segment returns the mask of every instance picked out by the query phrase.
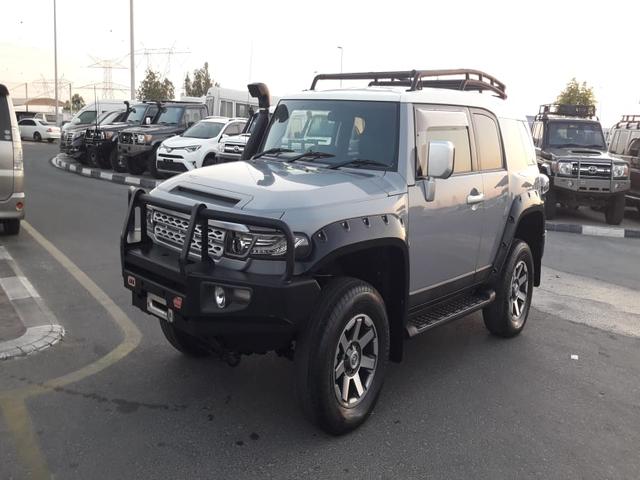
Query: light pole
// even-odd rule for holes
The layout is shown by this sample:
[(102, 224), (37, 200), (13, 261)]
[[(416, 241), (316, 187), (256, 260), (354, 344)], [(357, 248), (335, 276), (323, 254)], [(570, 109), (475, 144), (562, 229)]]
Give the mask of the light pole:
[(134, 44), (134, 13), (133, 0), (130, 0), (130, 99), (135, 99), (135, 67)]
[[(343, 56), (344, 50), (342, 46), (337, 46), (337, 47), (340, 51), (340, 73), (343, 73)], [(340, 87), (342, 87), (342, 78), (340, 81)]]
[(55, 104), (56, 126), (60, 125), (58, 114), (59, 114), (58, 97), (58, 79), (57, 56), (57, 29), (56, 6), (56, 0), (53, 1), (54, 9), (54, 71), (54, 76)]

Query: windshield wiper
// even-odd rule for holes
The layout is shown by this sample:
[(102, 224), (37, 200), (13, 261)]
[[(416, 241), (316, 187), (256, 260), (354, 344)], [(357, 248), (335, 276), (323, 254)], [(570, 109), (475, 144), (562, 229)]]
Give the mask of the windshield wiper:
[(311, 159), (316, 160), (314, 159), (328, 158), (335, 157), (335, 155), (330, 153), (317, 151), (313, 151), (309, 150), (293, 157), (285, 159), (285, 162), (289, 163), (294, 162), (298, 160), (305, 159)]
[(281, 153), (288, 153), (293, 152), (293, 150), (285, 148), (281, 148), (277, 147), (276, 148), (272, 148), (258, 153), (253, 156), (251, 160), (259, 158), (265, 155), (272, 155), (276, 156)]
[(388, 168), (391, 166), (385, 163), (373, 160), (365, 159), (352, 159), (332, 165), (332, 166), (328, 168), (335, 169), (345, 166), (353, 166), (357, 167), (364, 166), (378, 166)]

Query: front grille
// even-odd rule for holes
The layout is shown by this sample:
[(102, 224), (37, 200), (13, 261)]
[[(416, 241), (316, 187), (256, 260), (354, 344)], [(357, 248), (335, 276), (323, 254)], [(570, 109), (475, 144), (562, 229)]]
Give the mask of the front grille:
[(611, 165), (593, 163), (577, 162), (572, 163), (572, 172), (573, 174), (583, 178), (611, 178)]
[[(153, 236), (157, 241), (177, 250), (181, 250), (184, 244), (189, 222), (187, 218), (171, 213), (154, 209), (152, 211), (150, 207), (150, 217)], [(226, 231), (216, 227), (208, 226), (208, 251), (210, 256), (218, 260), (224, 254), (224, 243), (226, 236)], [(194, 235), (190, 247), (190, 254), (200, 255), (202, 244), (202, 230), (199, 224), (195, 229)]]
[(131, 133), (121, 132), (118, 137), (118, 142), (122, 143), (123, 144), (133, 144), (133, 134)]
[(224, 148), (224, 152), (227, 153), (236, 154), (240, 154), (244, 151), (244, 146), (242, 145), (225, 144)]
[(164, 171), (177, 172), (186, 172), (188, 169), (184, 164), (180, 163), (176, 163), (171, 161), (161, 160), (156, 161), (157, 168)]

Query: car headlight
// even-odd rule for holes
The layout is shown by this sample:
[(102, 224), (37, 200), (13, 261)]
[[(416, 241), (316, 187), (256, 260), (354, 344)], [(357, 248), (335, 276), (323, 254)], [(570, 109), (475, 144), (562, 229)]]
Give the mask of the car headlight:
[(194, 152), (201, 148), (201, 146), (199, 145), (194, 145), (192, 146), (188, 146), (184, 147), (185, 150), (189, 152)]
[(114, 136), (114, 132), (110, 131), (105, 131), (107, 132), (103, 132), (103, 138), (108, 140), (112, 138)]
[(137, 143), (141, 144), (145, 142), (145, 135), (141, 134), (137, 134), (139, 135), (136, 135), (136, 143)]
[(146, 134), (145, 136), (144, 134), (144, 143), (149, 144), (150, 144), (153, 138), (154, 137), (150, 134)]
[(613, 167), (613, 177), (618, 178), (627, 177), (629, 174), (629, 168), (627, 164), (614, 164)]
[(573, 164), (570, 162), (558, 162), (557, 165), (557, 170), (558, 174), (565, 176), (569, 176), (573, 175)]
[(77, 132), (74, 132), (73, 135), (72, 139), (73, 137), (73, 139), (78, 138), (84, 135), (85, 132), (81, 131)]
[[(258, 258), (271, 259), (281, 258), (286, 254), (287, 248), (286, 238), (283, 234), (277, 233), (254, 233), (236, 232), (230, 231), (227, 237), (225, 248), (226, 254), (233, 257), (243, 258), (249, 256)], [(296, 259), (302, 259), (307, 257), (311, 251), (311, 244), (309, 238), (305, 235), (297, 232), (294, 236), (294, 246)]]

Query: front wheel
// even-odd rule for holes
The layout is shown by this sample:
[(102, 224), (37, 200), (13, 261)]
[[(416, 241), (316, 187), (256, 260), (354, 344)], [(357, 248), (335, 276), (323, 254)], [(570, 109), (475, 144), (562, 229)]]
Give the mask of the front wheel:
[(353, 278), (337, 278), (329, 283), (323, 290), (319, 303), (298, 342), (295, 353), (296, 392), (304, 413), (308, 419), (327, 432), (336, 435), (347, 433), (362, 424), (372, 412), (382, 387), (389, 355), (389, 326), (383, 299), (370, 284)]
[(612, 225), (619, 225), (622, 221), (624, 217), (625, 203), (625, 199), (624, 195), (617, 195), (609, 201), (606, 207), (605, 214), (605, 219), (607, 224)]
[(187, 356), (198, 357), (204, 357), (210, 354), (208, 350), (204, 347), (202, 343), (198, 342), (196, 338), (178, 329), (172, 323), (159, 319), (161, 329), (165, 337), (174, 348)]
[(533, 290), (534, 272), (533, 258), (528, 244), (523, 241), (516, 239), (512, 246), (501, 277), (496, 286), (496, 296), (495, 301), (483, 310), (483, 317), (486, 328), (494, 335), (508, 338), (520, 334), (527, 320), (530, 308)]
[(211, 166), (219, 163), (215, 154), (209, 154), (204, 158), (202, 166), (204, 167), (209, 166)]
[(127, 164), (124, 156), (118, 154), (117, 148), (114, 148), (110, 153), (109, 158), (109, 162), (111, 167), (115, 172), (119, 173), (123, 173), (127, 172)]
[(42, 137), (40, 133), (39, 132), (35, 132), (33, 136), (34, 141), (39, 142), (42, 140)]
[(142, 175), (146, 168), (146, 162), (141, 161), (136, 157), (126, 157), (126, 163), (127, 171), (132, 174), (137, 175)]

